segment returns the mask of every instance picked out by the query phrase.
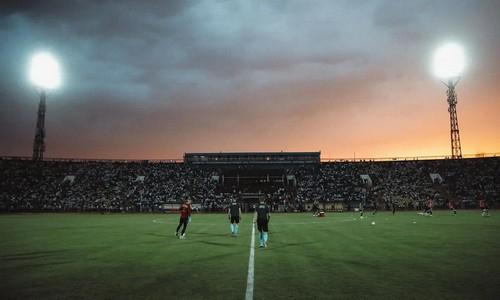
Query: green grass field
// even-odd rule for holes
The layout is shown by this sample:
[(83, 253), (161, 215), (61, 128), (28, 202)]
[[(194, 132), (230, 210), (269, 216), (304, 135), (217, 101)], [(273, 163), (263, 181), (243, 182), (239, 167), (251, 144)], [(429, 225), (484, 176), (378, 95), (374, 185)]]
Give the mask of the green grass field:
[[(178, 240), (174, 235), (178, 215), (127, 214), (14, 214), (0, 216), (0, 299), (7, 299), (244, 299), (246, 290), (252, 215), (243, 215), (240, 237), (230, 237), (228, 221), (224, 214), (194, 215), (185, 240)], [(437, 211), (433, 217), (417, 216), (415, 212), (398, 212), (395, 217), (386, 212), (361, 220), (355, 213), (330, 213), (324, 218), (314, 218), (308, 214), (273, 214), (270, 223), (269, 248), (255, 250), (255, 274), (254, 299), (500, 299), (500, 217), (495, 210), (490, 218), (483, 218), (478, 211), (461, 211), (454, 217), (447, 211)]]

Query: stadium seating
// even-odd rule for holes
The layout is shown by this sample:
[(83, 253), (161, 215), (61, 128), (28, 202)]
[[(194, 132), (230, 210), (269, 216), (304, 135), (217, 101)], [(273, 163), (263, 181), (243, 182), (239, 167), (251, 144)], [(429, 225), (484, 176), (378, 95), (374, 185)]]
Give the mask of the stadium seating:
[[(205, 168), (179, 163), (73, 161), (52, 161), (36, 162), (18, 159), (0, 159), (0, 211), (99, 211), (122, 212), (156, 212), (171, 204), (179, 203), (188, 194), (203, 211), (222, 211), (232, 197), (244, 201), (242, 194), (252, 195), (251, 186), (228, 187), (213, 179), (219, 176), (220, 169)], [(263, 190), (275, 211), (303, 210), (307, 204), (317, 200), (337, 211), (352, 209), (362, 201), (368, 205), (376, 203), (379, 209), (389, 208), (392, 202), (402, 209), (421, 209), (427, 197), (433, 197), (437, 207), (445, 207), (449, 199), (453, 199), (460, 208), (475, 207), (479, 198), (484, 198), (493, 206), (498, 204), (500, 192), (500, 157), (455, 160), (421, 160), (386, 162), (345, 162), (323, 163), (317, 167), (285, 167), (283, 173), (294, 178), (293, 184), (271, 184)], [(367, 175), (371, 180), (370, 184), (364, 179)], [(443, 180), (432, 180), (439, 177)]]

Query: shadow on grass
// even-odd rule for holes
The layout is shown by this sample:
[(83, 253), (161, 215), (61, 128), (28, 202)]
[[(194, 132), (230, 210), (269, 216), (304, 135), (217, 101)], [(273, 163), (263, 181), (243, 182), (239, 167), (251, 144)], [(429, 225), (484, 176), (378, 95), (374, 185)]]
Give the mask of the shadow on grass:
[[(305, 243), (297, 242), (292, 242), (288, 243), (280, 242), (275, 242), (269, 241), (269, 247), (264, 249), (266, 249), (266, 251), (280, 250), (279, 249), (291, 247), (301, 247), (307, 245), (315, 244), (319, 244), (321, 242), (303, 242)], [(256, 241), (256, 248), (259, 248), (258, 243), (258, 241)]]
[(66, 260), (54, 260), (37, 263), (29, 263), (25, 261), (21, 262), (13, 264), (15, 265), (3, 266), (1, 272), (11, 272), (16, 273), (31, 272), (29, 271), (36, 268), (53, 267), (59, 265), (69, 264), (74, 262), (75, 261), (64, 259)]
[(375, 264), (367, 263), (360, 260), (343, 260), (345, 261), (340, 261), (345, 264), (350, 265), (357, 268), (367, 268), (375, 270), (377, 270), (380, 268)]
[(196, 241), (199, 243), (208, 245), (219, 246), (227, 247), (240, 246), (240, 245), (232, 243), (231, 243), (208, 241), (200, 240), (202, 241)]
[(52, 251), (37, 251), (11, 254), (0, 256), (0, 260), (10, 261), (19, 260), (29, 260), (45, 258), (51, 257), (57, 255), (59, 256), (63, 253), (67, 252), (67, 250), (54, 250)]
[(230, 237), (230, 235), (225, 233), (219, 233), (201, 232), (192, 232), (194, 233), (189, 233), (189, 235), (209, 236), (212, 237)]
[(165, 238), (170, 236), (175, 237), (174, 234), (169, 235), (166, 233), (146, 233), (146, 235), (151, 236)]

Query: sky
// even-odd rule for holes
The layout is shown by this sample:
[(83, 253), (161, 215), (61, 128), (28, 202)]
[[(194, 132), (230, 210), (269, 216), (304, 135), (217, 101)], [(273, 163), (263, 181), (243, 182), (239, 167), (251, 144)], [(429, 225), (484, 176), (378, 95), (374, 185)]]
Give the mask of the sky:
[(466, 53), (466, 68), (457, 89), (458, 99), (457, 110), (463, 154), (500, 152), (500, 0), (324, 1), (190, 1), (180, 0), (158, 1), (20, 1), (0, 2), (0, 156), (31, 156), (38, 102), (36, 90), (27, 78), (30, 57), (39, 51), (48, 51), (58, 58), (64, 79), (60, 88), (49, 93), (46, 116), (46, 157), (140, 159), (164, 159), (181, 158), (185, 152), (271, 151), (321, 151), (322, 158), (380, 157), (450, 155), (450, 128), (445, 86), (432, 74), (432, 53), (444, 42), (452, 41), (463, 45)]

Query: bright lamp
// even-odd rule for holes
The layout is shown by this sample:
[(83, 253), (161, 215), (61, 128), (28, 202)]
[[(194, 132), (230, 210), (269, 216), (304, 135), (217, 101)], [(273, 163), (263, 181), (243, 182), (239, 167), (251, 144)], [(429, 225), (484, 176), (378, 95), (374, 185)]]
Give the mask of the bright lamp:
[(57, 61), (51, 54), (44, 52), (33, 55), (30, 64), (29, 73), (29, 77), (33, 84), (40, 88), (45, 89), (54, 89), (60, 86), (61, 82), (61, 74), (59, 65)]
[(465, 65), (465, 56), (463, 48), (459, 45), (455, 43), (447, 43), (438, 48), (435, 53), (433, 59), (433, 66), (434, 72), (436, 76), (442, 79), (449, 79), (459, 77), (462, 73), (464, 69)]

